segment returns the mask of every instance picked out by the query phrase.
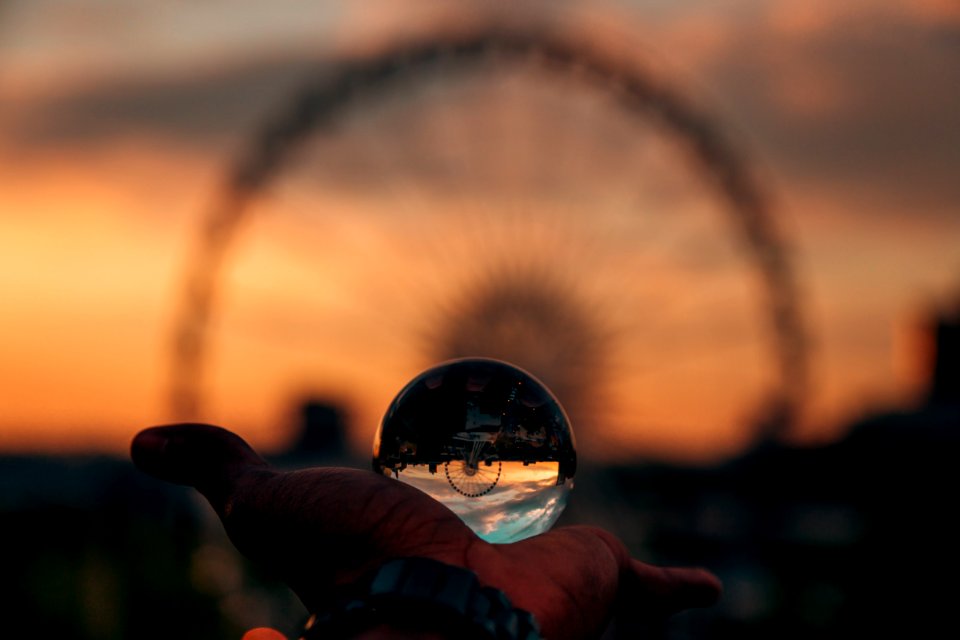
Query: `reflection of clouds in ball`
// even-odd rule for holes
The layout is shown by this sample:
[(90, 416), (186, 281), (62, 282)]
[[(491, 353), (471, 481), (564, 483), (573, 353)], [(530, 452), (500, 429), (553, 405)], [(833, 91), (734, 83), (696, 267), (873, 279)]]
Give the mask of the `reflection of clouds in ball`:
[(469, 515), (478, 517), (472, 521), (464, 518), (479, 535), (486, 540), (493, 543), (510, 542), (536, 535), (545, 530), (544, 522), (554, 523), (565, 506), (569, 490), (567, 486), (553, 486), (542, 492), (513, 500), (498, 509), (486, 509), (479, 513)]
[(555, 522), (565, 507), (572, 481), (557, 486), (559, 467), (558, 462), (541, 462), (527, 466), (517, 461), (503, 461), (501, 479), (490, 493), (478, 498), (465, 497), (450, 487), (441, 467), (432, 475), (426, 465), (410, 465), (399, 474), (400, 479), (439, 500), (454, 512), (486, 541), (496, 543), (516, 541), (545, 531)]

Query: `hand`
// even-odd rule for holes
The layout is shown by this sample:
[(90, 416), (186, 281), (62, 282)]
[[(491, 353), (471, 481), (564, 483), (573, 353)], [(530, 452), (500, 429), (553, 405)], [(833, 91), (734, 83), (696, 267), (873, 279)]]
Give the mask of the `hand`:
[(347, 587), (389, 559), (404, 556), (428, 557), (472, 570), (483, 584), (502, 590), (515, 606), (529, 611), (538, 619), (545, 637), (555, 639), (599, 637), (612, 615), (664, 617), (686, 608), (711, 605), (720, 596), (720, 581), (702, 569), (660, 568), (632, 559), (618, 538), (601, 529), (582, 526), (564, 527), (512, 544), (495, 545), (482, 541), (450, 510), (426, 494), (406, 484), (370, 472), (339, 468), (318, 468), (289, 472), (276, 472), (238, 436), (217, 426), (186, 424), (144, 429), (132, 442), (132, 457), (138, 468), (161, 479), (197, 488), (214, 507), (236, 547), (253, 561), (272, 569), (292, 588), (310, 610), (318, 610), (341, 595)]

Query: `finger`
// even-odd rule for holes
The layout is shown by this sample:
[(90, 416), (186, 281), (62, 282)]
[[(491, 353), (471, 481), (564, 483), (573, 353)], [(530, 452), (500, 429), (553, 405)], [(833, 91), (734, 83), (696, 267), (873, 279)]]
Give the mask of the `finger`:
[(266, 468), (267, 464), (243, 439), (231, 432), (216, 426), (200, 424), (179, 424), (145, 429), (136, 435), (131, 444), (131, 456), (135, 465), (144, 472), (166, 481), (195, 487), (206, 496), (213, 506), (219, 511), (236, 480), (245, 472), (253, 468)]
[(264, 627), (248, 630), (241, 639), (244, 640), (287, 640), (283, 634), (276, 630)]
[(671, 615), (684, 609), (710, 606), (718, 600), (722, 592), (722, 585), (717, 577), (705, 569), (693, 568), (660, 567), (644, 563), (632, 558), (623, 543), (608, 531), (593, 527), (580, 527), (603, 540), (616, 558), (621, 569), (621, 596), (624, 602), (635, 602), (638, 598), (649, 610), (661, 612), (665, 615)]
[(715, 604), (722, 593), (722, 585), (719, 579), (709, 571), (699, 568), (658, 567), (631, 558), (630, 566), (632, 570), (628, 582), (633, 597), (638, 597), (663, 613), (669, 615), (688, 608), (705, 607)]

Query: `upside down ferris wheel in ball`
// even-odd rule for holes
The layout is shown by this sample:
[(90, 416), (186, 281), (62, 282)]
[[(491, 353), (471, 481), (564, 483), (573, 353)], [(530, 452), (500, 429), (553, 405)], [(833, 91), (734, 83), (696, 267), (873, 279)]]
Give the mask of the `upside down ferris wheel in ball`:
[[(581, 432), (666, 434), (742, 429), (765, 409), (767, 422), (786, 429), (800, 404), (806, 376), (804, 341), (793, 273), (764, 195), (743, 160), (702, 111), (654, 74), (572, 34), (538, 30), (478, 28), (396, 42), (366, 54), (332, 61), (280, 105), (230, 171), (222, 196), (207, 214), (188, 272), (173, 353), (173, 402), (179, 416), (229, 415), (232, 398), (245, 399), (236, 419), (267, 416), (293, 384), (313, 380), (358, 393), (357, 402), (381, 410), (398, 380), (441, 359), (481, 355), (508, 360), (530, 371), (554, 391)], [(255, 361), (258, 378), (240, 375)]]
[(486, 452), (487, 445), (495, 442), (497, 433), (475, 432), (463, 432), (454, 436), (453, 440), (461, 446), (454, 447), (454, 457), (444, 462), (444, 472), (450, 487), (463, 496), (474, 498), (485, 495), (496, 487), (502, 474), (502, 461), (497, 458), (495, 452)]

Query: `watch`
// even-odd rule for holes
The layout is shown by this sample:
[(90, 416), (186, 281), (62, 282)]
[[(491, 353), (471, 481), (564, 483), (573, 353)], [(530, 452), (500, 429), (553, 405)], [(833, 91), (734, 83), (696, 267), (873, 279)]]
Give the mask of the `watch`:
[(481, 640), (542, 640), (538, 625), (532, 614), (512, 606), (504, 593), (494, 588), (481, 586), (475, 574), (469, 570), (427, 558), (409, 557), (391, 560), (381, 566), (361, 587), (357, 596), (343, 601), (328, 611), (312, 614), (300, 640), (339, 639), (351, 638), (362, 632), (383, 624), (402, 630), (443, 633), (446, 637)]

